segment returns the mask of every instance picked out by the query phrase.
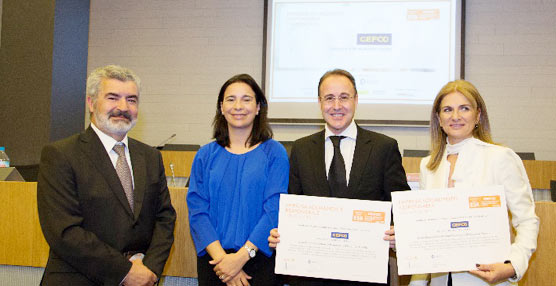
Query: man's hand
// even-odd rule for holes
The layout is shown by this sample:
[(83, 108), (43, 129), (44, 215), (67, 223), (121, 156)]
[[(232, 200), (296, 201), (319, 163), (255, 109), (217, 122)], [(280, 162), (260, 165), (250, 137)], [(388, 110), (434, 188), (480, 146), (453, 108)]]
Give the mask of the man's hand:
[(152, 286), (157, 280), (157, 276), (149, 269), (142, 263), (142, 259), (137, 259), (132, 261), (132, 266), (126, 277), (121, 285), (128, 286)]
[(470, 273), (478, 276), (488, 282), (492, 284), (508, 279), (516, 274), (514, 269), (511, 263), (496, 263), (492, 264), (477, 264), (477, 270), (469, 271)]
[(385, 235), (383, 239), (386, 241), (389, 241), (389, 247), (395, 250), (395, 234), (394, 227), (392, 226), (390, 226), (390, 229), (385, 232)]
[(277, 244), (280, 242), (279, 238), (280, 236), (278, 232), (277, 228), (275, 228), (270, 231), (270, 234), (268, 238), (269, 246), (271, 248), (276, 248)]
[(239, 273), (250, 258), (247, 252), (243, 247), (235, 253), (226, 254), (218, 259), (211, 260), (209, 263), (215, 266), (213, 270), (223, 283), (227, 283), (230, 281)]

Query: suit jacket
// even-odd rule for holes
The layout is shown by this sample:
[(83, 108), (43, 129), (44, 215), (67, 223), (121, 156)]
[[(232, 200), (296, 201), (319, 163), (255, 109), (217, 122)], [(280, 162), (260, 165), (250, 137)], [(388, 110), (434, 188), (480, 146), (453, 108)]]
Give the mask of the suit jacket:
[[(356, 143), (348, 186), (346, 193), (336, 193), (336, 197), (370, 200), (391, 201), (391, 191), (409, 190), (400, 154), (396, 140), (381, 134), (366, 130), (357, 126), (357, 134)], [(325, 161), (325, 130), (295, 141), (292, 147), (290, 159), (290, 172), (289, 193), (295, 194), (328, 197), (332, 195), (327, 179)], [(357, 283), (346, 281), (337, 281), (307, 278), (297, 279), (293, 278), (292, 285), (374, 285), (366, 283)]]
[[(356, 143), (348, 186), (347, 193), (340, 193), (335, 197), (370, 200), (391, 201), (391, 191), (410, 190), (406, 177), (397, 143), (394, 139), (381, 134), (366, 130), (357, 126), (357, 134)], [(315, 196), (330, 197), (331, 193), (327, 180), (325, 160), (324, 130), (322, 131), (295, 141), (292, 147), (290, 162), (290, 172), (289, 193)]]
[(134, 213), (132, 212), (119, 179), (107, 153), (95, 132), (90, 126), (82, 134), (77, 134), (44, 147), (41, 156), (37, 194), (39, 218), (43, 233), (50, 247), (50, 253), (41, 285), (118, 285), (130, 270), (131, 264), (123, 253), (128, 252), (141, 252), (145, 254), (143, 264), (160, 277), (172, 245), (174, 225), (176, 216), (171, 203), (161, 156), (159, 152), (149, 146), (130, 138), (128, 144), (134, 176)]

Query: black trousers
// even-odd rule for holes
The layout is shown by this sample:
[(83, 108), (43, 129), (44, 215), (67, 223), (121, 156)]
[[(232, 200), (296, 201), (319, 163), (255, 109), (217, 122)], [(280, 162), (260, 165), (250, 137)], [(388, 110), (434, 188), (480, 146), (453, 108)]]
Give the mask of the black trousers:
[[(387, 279), (387, 284), (377, 283), (372, 283), (349, 281), (341, 280), (325, 279), (305, 277), (295, 276), (283, 276), (282, 280), (289, 284), (291, 286), (390, 286), (390, 278), (389, 274), (391, 270), (389, 268)], [(369, 271), (373, 271), (370, 268)]]
[[(280, 285), (277, 277), (274, 272), (275, 264), (275, 255), (268, 257), (258, 251), (256, 256), (248, 261), (243, 267), (243, 271), (253, 278), (249, 280), (250, 285), (255, 286), (275, 286)], [(208, 264), (212, 259), (209, 254), (197, 258), (198, 286), (212, 286), (225, 285), (217, 276), (213, 269), (214, 265)], [(232, 253), (237, 252), (232, 249), (230, 250), (226, 250), (226, 253)]]
[(350, 281), (335, 280), (327, 279), (322, 279), (303, 277), (296, 277), (290, 276), (285, 279), (289, 284), (291, 286), (376, 286), (382, 286), (389, 285), (389, 283), (385, 284), (371, 283), (358, 282)]
[[(283, 276), (282, 280), (287, 283), (291, 286), (390, 286), (390, 267), (388, 267), (387, 284), (377, 283), (372, 283), (349, 281), (341, 280), (325, 279), (305, 277), (295, 276)], [(371, 268), (369, 271), (373, 271)]]

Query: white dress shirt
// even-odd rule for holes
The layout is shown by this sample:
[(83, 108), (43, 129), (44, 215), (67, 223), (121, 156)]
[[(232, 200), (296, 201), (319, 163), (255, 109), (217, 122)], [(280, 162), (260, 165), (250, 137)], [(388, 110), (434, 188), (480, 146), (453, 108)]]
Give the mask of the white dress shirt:
[(340, 151), (343, 157), (345, 163), (346, 171), (346, 181), (349, 187), (349, 181), (350, 175), (356, 143), (357, 131), (357, 127), (353, 120), (350, 124), (342, 133), (337, 135), (332, 132), (326, 124), (325, 127), (325, 155), (326, 175), (328, 176), (329, 171), (330, 167), (334, 154), (334, 148), (332, 142), (329, 137), (332, 136), (347, 136), (340, 141)]
[(125, 147), (125, 153), (127, 162), (131, 172), (133, 187), (134, 189), (134, 183), (133, 168), (131, 162), (131, 158), (128, 146), (128, 136), (126, 135), (121, 142), (115, 140), (115, 139), (98, 129), (92, 121), (91, 126), (99, 138), (111, 160), (113, 166), (116, 168), (116, 164), (119, 156), (113, 149), (114, 145), (123, 143)]
[[(127, 133), (122, 141), (117, 141), (97, 128), (93, 122), (91, 122), (91, 126), (99, 138), (109, 156), (111, 161), (114, 168), (116, 168), (117, 161), (119, 156), (113, 149), (114, 146), (118, 144), (124, 144), (125, 150), (126, 160), (131, 172), (133, 188), (135, 187), (134, 181), (133, 168), (131, 162), (131, 158), (128, 146), (128, 138)], [(129, 260), (130, 262), (137, 259), (143, 259), (145, 255), (142, 253), (135, 253)], [(123, 285), (123, 281), (124, 282), (128, 275), (126, 275), (122, 280), (119, 285)]]

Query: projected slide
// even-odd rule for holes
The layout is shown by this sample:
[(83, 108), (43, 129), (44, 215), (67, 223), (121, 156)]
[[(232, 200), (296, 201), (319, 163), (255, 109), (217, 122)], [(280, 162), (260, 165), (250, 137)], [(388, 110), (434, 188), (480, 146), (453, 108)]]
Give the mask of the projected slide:
[(360, 104), (391, 104), (430, 105), (436, 94), (442, 85), (458, 76), (460, 52), (457, 41), (460, 36), (457, 27), (455, 1), (303, 1), (273, 0), (270, 9), (267, 48), (266, 91), (270, 102), (317, 102), (317, 81), (325, 71), (335, 68), (343, 68), (351, 72), (356, 78)]

